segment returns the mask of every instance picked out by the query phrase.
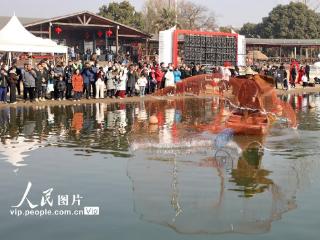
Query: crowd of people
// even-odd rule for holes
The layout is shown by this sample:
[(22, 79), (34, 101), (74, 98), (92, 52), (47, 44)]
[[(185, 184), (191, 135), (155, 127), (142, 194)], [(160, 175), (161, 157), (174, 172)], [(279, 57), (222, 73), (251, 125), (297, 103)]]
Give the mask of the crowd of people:
[(193, 76), (206, 73), (206, 67), (194, 64), (190, 67), (184, 64), (177, 68), (170, 64), (166, 65), (162, 63), (158, 65), (156, 62), (148, 63), (141, 62), (137, 64), (132, 64), (125, 62), (105, 62), (104, 66), (100, 65), (98, 61), (88, 61), (84, 63), (80, 60), (76, 61), (69, 61), (66, 65), (62, 62), (55, 64), (49, 60), (44, 60), (37, 63), (35, 67), (31, 64), (27, 64), (19, 68), (16, 62), (10, 67), (4, 63), (1, 64), (0, 85), (0, 102), (7, 103), (7, 96), (10, 95), (9, 102), (14, 105), (17, 101), (17, 95), (23, 96), (24, 101), (37, 102), (51, 100), (68, 100), (79, 101), (83, 98), (89, 99), (114, 98), (122, 99), (126, 97), (141, 96), (154, 93), (158, 89), (174, 86), (183, 79)]
[[(31, 64), (25, 64), (24, 67), (18, 67), (16, 62), (10, 67), (4, 63), (0, 63), (1, 68), (0, 81), (0, 103), (6, 103), (17, 104), (17, 94), (25, 101), (36, 102), (51, 100), (67, 100), (79, 101), (83, 98), (90, 99), (117, 98), (122, 99), (126, 97), (140, 96), (143, 97), (147, 94), (153, 94), (156, 90), (168, 87), (173, 87), (182, 80), (189, 77), (208, 73), (208, 68), (195, 64), (188, 65), (184, 64), (176, 68), (171, 64), (166, 65), (162, 63), (150, 62), (151, 63), (140, 62), (136, 64), (125, 61), (109, 61), (105, 62), (93, 61), (71, 60), (66, 64), (62, 62), (55, 64), (51, 61), (47, 60), (42, 60), (34, 66)], [(287, 66), (283, 65), (277, 66), (264, 66), (259, 69), (253, 67), (256, 71), (274, 78), (276, 89), (280, 85), (283, 89), (295, 88), (297, 83), (305, 87), (310, 85), (310, 65), (301, 66), (294, 63)], [(221, 73), (222, 80), (228, 83), (229, 77), (240, 75), (241, 70), (237, 67), (221, 67), (219, 68), (209, 69), (210, 72), (217, 72)]]
[(272, 65), (265, 66), (261, 68), (262, 74), (270, 76), (274, 78), (275, 85), (276, 89), (280, 88), (287, 90), (290, 88), (296, 88), (297, 84), (302, 86), (304, 88), (308, 86), (315, 86), (313, 85), (319, 81), (316, 79), (310, 79), (310, 73), (311, 67), (307, 64), (304, 66), (295, 61), (292, 61), (292, 63), (286, 65), (282, 64), (278, 66), (276, 65), (270, 66)]

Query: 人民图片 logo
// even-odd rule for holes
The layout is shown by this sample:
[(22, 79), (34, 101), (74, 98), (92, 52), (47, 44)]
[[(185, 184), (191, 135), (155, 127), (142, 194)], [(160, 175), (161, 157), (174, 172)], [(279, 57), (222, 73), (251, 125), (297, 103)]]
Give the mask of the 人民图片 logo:
[[(32, 184), (31, 182), (28, 182), (26, 189), (20, 201), (15, 205), (11, 206), (10, 215), (15, 216), (52, 216), (75, 215), (99, 215), (99, 207), (84, 207), (81, 209), (73, 209), (75, 210), (67, 209), (55, 209), (56, 206), (61, 207), (71, 207), (73, 208), (81, 206), (81, 200), (84, 198), (79, 194), (57, 194), (55, 198), (53, 195), (54, 189), (52, 188), (43, 191), (40, 199), (39, 197), (39, 202), (32, 202), (28, 196), (31, 190)], [(22, 210), (21, 208), (25, 206), (29, 207), (29, 209)]]

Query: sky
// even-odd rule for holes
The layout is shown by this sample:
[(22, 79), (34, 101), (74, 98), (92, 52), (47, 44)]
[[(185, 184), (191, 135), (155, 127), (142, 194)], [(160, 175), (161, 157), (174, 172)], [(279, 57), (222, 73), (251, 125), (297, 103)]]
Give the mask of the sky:
[[(113, 1), (111, 0), (44, 0), (1, 0), (0, 16), (9, 16), (15, 14), (19, 17), (48, 18), (86, 10), (94, 12), (97, 12), (100, 6)], [(229, 26), (240, 27), (247, 22), (257, 23), (261, 21), (263, 17), (267, 16), (270, 11), (278, 4), (286, 4), (290, 2), (290, 0), (205, 0), (189, 0), (195, 3), (200, 4), (208, 8), (208, 10), (214, 12), (219, 26)], [(128, 0), (139, 10), (141, 10), (145, 0)]]

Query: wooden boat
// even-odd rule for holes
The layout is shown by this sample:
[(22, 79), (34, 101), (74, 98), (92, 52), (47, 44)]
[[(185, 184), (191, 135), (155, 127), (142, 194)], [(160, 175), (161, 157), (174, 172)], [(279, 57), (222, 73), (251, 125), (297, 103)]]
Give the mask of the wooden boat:
[(268, 117), (259, 113), (253, 113), (246, 116), (236, 113), (232, 113), (226, 122), (226, 127), (229, 128), (233, 129), (235, 134), (256, 135), (262, 135), (266, 134), (270, 123)]

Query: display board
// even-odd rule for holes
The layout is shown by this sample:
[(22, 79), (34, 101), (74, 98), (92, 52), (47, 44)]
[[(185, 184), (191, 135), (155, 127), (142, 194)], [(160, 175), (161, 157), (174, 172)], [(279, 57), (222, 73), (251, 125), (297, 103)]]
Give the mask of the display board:
[(217, 66), (222, 66), (225, 62), (229, 62), (233, 65), (237, 65), (237, 38), (232, 36), (226, 36), (212, 35), (214, 36), (206, 35), (189, 35), (185, 34), (184, 37), (184, 43), (182, 46), (180, 53), (184, 63), (189, 64), (191, 63), (202, 64)]

